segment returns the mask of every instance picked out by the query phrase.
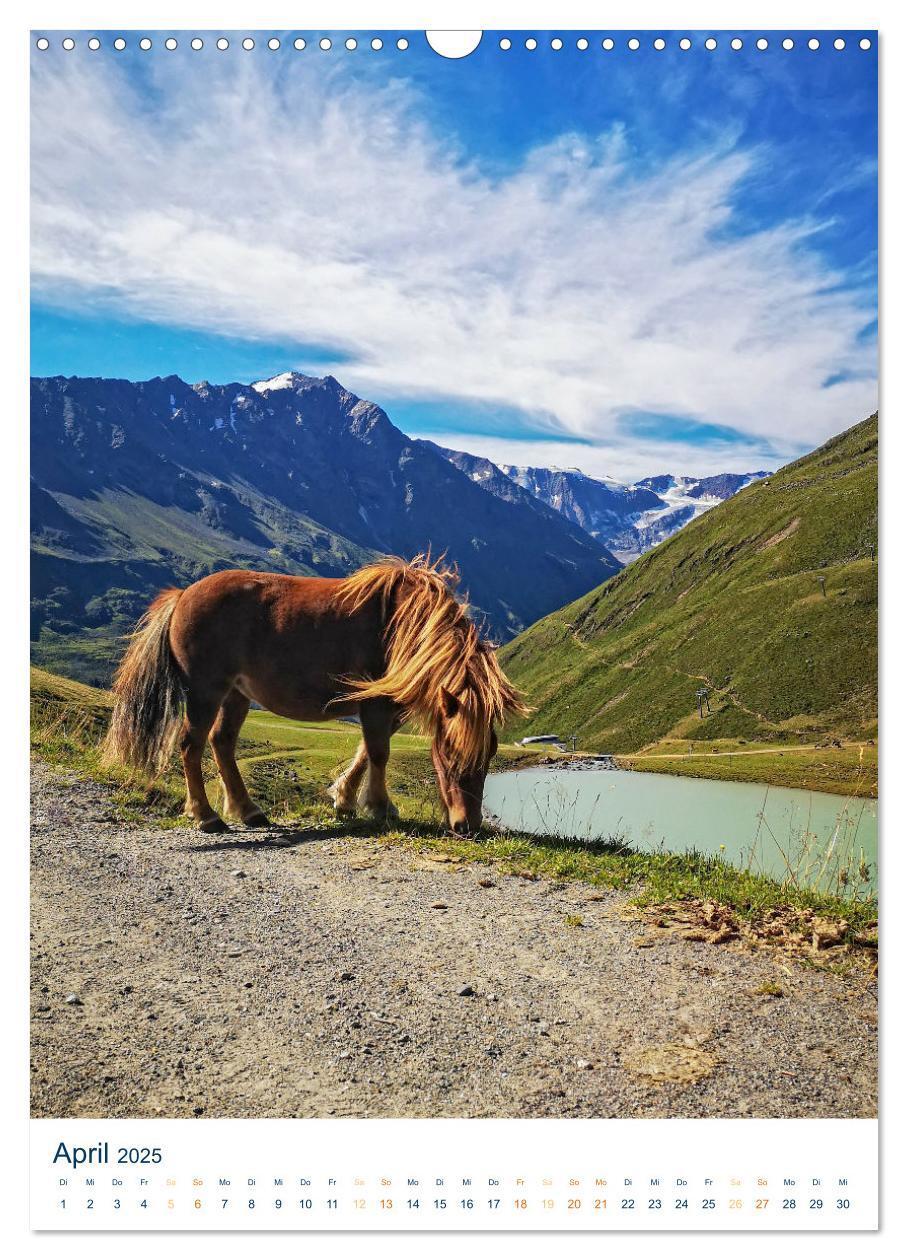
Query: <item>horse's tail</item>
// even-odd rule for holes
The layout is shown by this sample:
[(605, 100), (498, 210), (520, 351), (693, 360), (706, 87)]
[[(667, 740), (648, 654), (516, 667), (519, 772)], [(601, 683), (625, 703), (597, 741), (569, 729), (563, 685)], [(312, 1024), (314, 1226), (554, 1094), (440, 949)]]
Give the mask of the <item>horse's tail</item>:
[(159, 593), (138, 623), (116, 675), (113, 687), (115, 702), (110, 726), (102, 748), (104, 763), (125, 765), (152, 779), (163, 771), (171, 754), (183, 708), (184, 694), (181, 678), (170, 648), (169, 633), (171, 619), (182, 590), (170, 589)]

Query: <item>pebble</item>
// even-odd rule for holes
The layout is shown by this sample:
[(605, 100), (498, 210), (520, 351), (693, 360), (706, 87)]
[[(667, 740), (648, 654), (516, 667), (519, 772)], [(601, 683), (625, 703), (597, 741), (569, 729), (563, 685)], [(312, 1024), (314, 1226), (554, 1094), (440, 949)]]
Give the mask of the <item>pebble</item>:
[(467, 984), (459, 989), (457, 995), (461, 997), (469, 997), (476, 996), (476, 991), (471, 985)]
[(76, 993), (71, 993), (66, 996), (65, 1000), (66, 1004), (73, 1005), (78, 1005), (80, 1006), (84, 1004), (81, 998)]

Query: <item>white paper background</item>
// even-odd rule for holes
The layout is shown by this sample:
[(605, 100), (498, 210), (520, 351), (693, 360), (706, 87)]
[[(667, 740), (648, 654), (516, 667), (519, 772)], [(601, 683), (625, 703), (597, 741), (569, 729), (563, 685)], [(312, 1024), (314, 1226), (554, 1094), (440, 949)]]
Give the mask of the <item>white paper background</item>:
[[(905, 277), (905, 187), (903, 122), (908, 115), (908, 63), (904, 9), (890, 4), (762, 3), (538, 4), (415, 3), (253, 4), (234, 3), (83, 3), (20, 4), (7, 13), (0, 37), (4, 99), (2, 216), (4, 261), (2, 457), (0, 461), (3, 554), (7, 560), (0, 627), (6, 684), (6, 719), (0, 733), (5, 810), (3, 884), (8, 903), (3, 918), (5, 968), (0, 993), (4, 1011), (3, 1077), (7, 1123), (3, 1126), (2, 1231), (13, 1246), (39, 1255), (158, 1254), (163, 1239), (153, 1235), (28, 1235), (26, 1222), (28, 1098), (27, 1009), (27, 523), (27, 151), (26, 116), (29, 28), (310, 29), (530, 29), (664, 31), (678, 28), (756, 31), (883, 27), (880, 48), (882, 90), (883, 294), (883, 523), (883, 838), (883, 1234), (868, 1236), (706, 1235), (460, 1236), (169, 1235), (165, 1241), (168, 1255), (337, 1254), (348, 1249), (371, 1256), (461, 1253), (551, 1255), (568, 1246), (577, 1254), (727, 1254), (766, 1254), (768, 1249), (829, 1256), (894, 1245), (904, 1235), (908, 1186), (892, 1155), (905, 1120), (904, 962), (898, 890), (904, 886), (906, 797), (900, 713), (905, 700), (904, 630), (905, 602), (899, 576), (906, 550), (902, 486), (908, 469), (905, 429)], [(693, 1141), (697, 1121), (672, 1121), (690, 1128)]]

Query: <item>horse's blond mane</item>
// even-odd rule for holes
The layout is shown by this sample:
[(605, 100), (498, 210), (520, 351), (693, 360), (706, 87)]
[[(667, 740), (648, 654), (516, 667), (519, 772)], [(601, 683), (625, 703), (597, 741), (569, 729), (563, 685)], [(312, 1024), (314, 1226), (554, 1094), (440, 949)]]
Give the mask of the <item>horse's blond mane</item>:
[(339, 605), (352, 613), (374, 598), (380, 598), (389, 613), (385, 627), (386, 667), (383, 677), (373, 680), (348, 680), (348, 696), (360, 699), (386, 697), (396, 702), (426, 734), (443, 735), (445, 755), (454, 769), (469, 770), (487, 758), (491, 727), (502, 723), (508, 714), (529, 712), (519, 694), (502, 672), (492, 644), (482, 639), (455, 591), (459, 578), (456, 569), (422, 554), (409, 562), (393, 556), (362, 568), (343, 581), (336, 596)]

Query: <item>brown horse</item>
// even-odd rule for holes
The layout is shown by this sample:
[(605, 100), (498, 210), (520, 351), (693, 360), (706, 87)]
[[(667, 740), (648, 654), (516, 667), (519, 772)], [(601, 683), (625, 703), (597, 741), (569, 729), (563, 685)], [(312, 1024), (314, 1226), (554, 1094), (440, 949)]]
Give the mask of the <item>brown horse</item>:
[(206, 833), (227, 830), (206, 796), (201, 763), (209, 736), (224, 790), (224, 812), (250, 826), (268, 826), (264, 813), (249, 796), (235, 759), (236, 742), (252, 701), (284, 717), (308, 721), (359, 714), (363, 738), (353, 760), (329, 789), (338, 815), (354, 814), (365, 772), (364, 806), (376, 817), (397, 816), (384, 782), (392, 734), (408, 719), (432, 738), (432, 759), (450, 827), (461, 835), (479, 829), (483, 788), (490, 759), (498, 747), (494, 728), (509, 714), (527, 711), (501, 670), (491, 644), (483, 641), (455, 593), (457, 572), (419, 556), (410, 563), (392, 557), (361, 569), (345, 579), (304, 578), (237, 570), (218, 572), (183, 590), (170, 589), (157, 596), (138, 625), (115, 679), (115, 707), (105, 746), (106, 760), (130, 766), (151, 777), (163, 771), (178, 736), (187, 789), (186, 811)]

